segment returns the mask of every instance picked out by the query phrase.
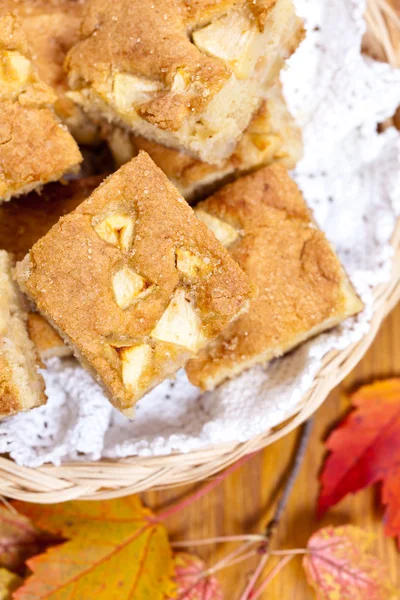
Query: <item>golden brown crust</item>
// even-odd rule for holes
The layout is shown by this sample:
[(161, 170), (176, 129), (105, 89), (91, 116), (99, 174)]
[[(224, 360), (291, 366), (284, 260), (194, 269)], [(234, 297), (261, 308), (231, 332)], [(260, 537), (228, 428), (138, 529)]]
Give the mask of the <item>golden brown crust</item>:
[(12, 12), (16, 17), (27, 39), (33, 58), (33, 62), (42, 81), (53, 89), (57, 95), (54, 104), (55, 111), (58, 115), (67, 125), (76, 139), (81, 143), (90, 143), (96, 140), (97, 134), (97, 128), (74, 102), (66, 96), (69, 89), (66, 73), (63, 66), (66, 55), (70, 48), (78, 42), (80, 26), (84, 3), (78, 0), (4, 0), (0, 5), (0, 14), (6, 14)]
[[(167, 375), (174, 372), (209, 339), (213, 338), (242, 310), (253, 293), (253, 288), (244, 274), (203, 224), (198, 222), (191, 209), (145, 153), (141, 154), (102, 183), (74, 212), (64, 217), (32, 249), (28, 259), (18, 265), (18, 280), (40, 310), (69, 340), (81, 360), (95, 372), (106, 388), (113, 403), (122, 410), (130, 409), (137, 399)], [(130, 389), (124, 380), (126, 350), (139, 349), (145, 365), (139, 384)], [(176, 311), (181, 315), (177, 322)]]
[(289, 177), (285, 169), (278, 165), (272, 165), (226, 186), (209, 199), (199, 205), (198, 209), (229, 224), (237, 233), (237, 238), (229, 248), (230, 253), (260, 290), (260, 294), (251, 304), (249, 312), (232, 324), (212, 343), (186, 366), (190, 381), (204, 388), (211, 388), (223, 380), (258, 362), (266, 362), (319, 331), (333, 326), (348, 316), (362, 310), (362, 305), (351, 286), (335, 254), (322, 232), (318, 230), (297, 186)]
[(0, 18), (0, 200), (8, 200), (14, 195), (18, 195), (52, 180), (58, 179), (67, 171), (77, 166), (82, 158), (77, 145), (65, 127), (59, 122), (52, 109), (56, 97), (53, 91), (40, 80), (32, 63), (25, 36), (12, 14)]
[(49, 230), (61, 217), (75, 209), (80, 203), (88, 197), (91, 193), (102, 181), (102, 176), (95, 176), (84, 179), (73, 180), (64, 184), (56, 182), (46, 185), (40, 194), (34, 191), (11, 202), (0, 205), (0, 247), (13, 254), (17, 261), (22, 260), (27, 253), (38, 240), (46, 234)]
[[(291, 46), (297, 38), (298, 24), (291, 0), (244, 0), (232, 2), (173, 0), (121, 0), (113, 4), (107, 0), (88, 0), (81, 27), (82, 40), (69, 51), (66, 62), (71, 86), (76, 91), (71, 96), (95, 118), (104, 117), (165, 145), (185, 150), (215, 165), (231, 154), (236, 140), (248, 124), (261, 99), (261, 87), (269, 80), (275, 64), (281, 68)], [(263, 37), (266, 18), (268, 22), (269, 38)]]
[(11, 270), (12, 264), (10, 256), (4, 251), (0, 250), (0, 418), (14, 414), (21, 411), (30, 409), (45, 403), (44, 382), (37, 370), (40, 365), (38, 354), (32, 342), (29, 338), (26, 326), (26, 315), (23, 309), (22, 297), (12, 279)]

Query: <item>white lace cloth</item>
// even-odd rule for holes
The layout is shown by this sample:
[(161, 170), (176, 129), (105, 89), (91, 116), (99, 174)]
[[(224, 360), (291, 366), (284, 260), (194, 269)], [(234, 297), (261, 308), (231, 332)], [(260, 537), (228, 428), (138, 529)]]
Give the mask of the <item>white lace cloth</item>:
[(319, 223), (335, 246), (367, 308), (361, 316), (303, 346), (291, 355), (273, 362), (269, 367), (252, 369), (213, 392), (202, 395), (187, 382), (184, 373), (180, 373), (175, 381), (166, 381), (138, 403), (136, 421), (131, 422), (112, 408), (90, 376), (72, 361), (50, 360), (45, 376), (49, 400), (47, 405), (0, 423), (0, 453), (8, 452), (20, 465), (37, 466), (49, 461), (57, 464), (63, 461), (135, 455), (167, 454), (174, 450), (184, 453), (211, 444), (227, 441), (243, 441), (279, 423), (292, 413), (304, 393), (310, 385), (325, 353), (332, 348), (343, 348), (366, 333), (371, 313), (371, 289), (375, 285), (388, 279), (390, 269), (391, 249), (389, 242), (396, 216), (400, 214), (400, 134), (392, 129), (379, 136), (375, 125), (393, 114), (400, 99), (400, 73), (360, 55), (360, 45), (364, 28), (363, 13), (366, 3), (362, 0), (297, 0), (298, 12), (306, 21), (308, 36), (292, 59), (283, 79), (288, 102), (304, 131), (305, 157), (294, 174)]

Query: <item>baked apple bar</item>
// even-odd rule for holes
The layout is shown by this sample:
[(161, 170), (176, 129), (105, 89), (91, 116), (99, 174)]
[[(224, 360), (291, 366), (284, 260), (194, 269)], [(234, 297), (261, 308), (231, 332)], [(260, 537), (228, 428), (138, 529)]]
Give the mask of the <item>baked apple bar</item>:
[(203, 162), (186, 153), (160, 145), (141, 136), (136, 136), (119, 127), (111, 127), (107, 135), (110, 148), (118, 165), (124, 164), (141, 150), (145, 150), (187, 200), (192, 201), (211, 193), (220, 185), (252, 169), (277, 162), (281, 163), (289, 169), (294, 168), (302, 155), (302, 141), (301, 134), (288, 109), (283, 96), (280, 83), (277, 83), (269, 89), (263, 102), (236, 146), (234, 153), (221, 166), (211, 165)]
[(77, 357), (103, 385), (112, 403), (127, 415), (132, 416), (135, 402), (164, 378), (173, 374), (247, 308), (255, 290), (247, 277), (203, 223), (198, 220), (189, 206), (145, 152), (141, 152), (138, 156), (110, 176), (74, 211), (61, 219), (44, 237), (35, 244), (25, 259), (17, 265), (17, 278), (22, 288), (35, 303), (40, 312), (50, 321), (73, 348)]
[(0, 418), (33, 408), (45, 403), (44, 382), (38, 371), (39, 359), (34, 345), (28, 335), (26, 324), (26, 315), (23, 308), (22, 299), (13, 281), (11, 272), (12, 266), (11, 259), (7, 252), (0, 250)]
[(292, 0), (169, 0), (121, 0), (114, 2), (103, 0), (88, 0), (84, 13), (81, 31), (83, 39), (69, 51), (66, 62), (72, 98), (96, 120), (103, 117), (159, 144), (186, 151), (205, 162), (219, 164), (232, 154), (239, 139), (260, 104), (265, 86), (276, 77), (285, 59), (296, 47), (303, 35), (302, 23), (296, 16)]
[(63, 65), (68, 50), (79, 41), (80, 24), (84, 5), (80, 0), (3, 0), (0, 4), (0, 14), (13, 13), (16, 17), (27, 39), (32, 55), (33, 62), (42, 81), (53, 89), (57, 96), (54, 103), (54, 107), (57, 114), (67, 126), (73, 136), (79, 143), (86, 144), (91, 143), (97, 139), (97, 128), (83, 111), (66, 94), (69, 89), (67, 78)]
[(65, 173), (74, 169), (82, 159), (78, 146), (68, 131), (57, 118), (53, 109), (56, 97), (53, 91), (42, 82), (31, 60), (25, 36), (12, 15), (0, 17), (0, 202), (38, 187), (49, 181), (58, 179)]
[(209, 391), (222, 382), (257, 364), (263, 364), (287, 352), (306, 340), (336, 325), (348, 317), (361, 311), (363, 307), (330, 244), (318, 228), (298, 188), (281, 165), (272, 165), (224, 187), (196, 208), (197, 217), (208, 225), (217, 237), (229, 250), (231, 255), (259, 288), (259, 296), (252, 301), (248, 313), (242, 316), (187, 364), (187, 372), (191, 383)]

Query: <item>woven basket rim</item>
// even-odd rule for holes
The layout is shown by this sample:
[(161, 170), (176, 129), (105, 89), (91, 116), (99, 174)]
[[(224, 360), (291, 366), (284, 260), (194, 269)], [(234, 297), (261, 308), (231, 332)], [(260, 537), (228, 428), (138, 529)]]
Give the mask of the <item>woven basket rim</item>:
[[(267, 446), (297, 427), (318, 409), (333, 388), (340, 383), (359, 361), (372, 343), (383, 320), (400, 299), (400, 219), (398, 219), (391, 241), (394, 252), (390, 281), (374, 287), (373, 313), (369, 331), (358, 341), (339, 351), (331, 351), (325, 357), (311, 387), (303, 397), (298, 407), (286, 419), (284, 424), (266, 431), (243, 443), (235, 442), (215, 445), (186, 454), (174, 453), (164, 456), (134, 457), (111, 460), (104, 459), (94, 462), (64, 463), (60, 466), (46, 464), (36, 469), (17, 465), (13, 460), (0, 456), (0, 494), (10, 498), (44, 504), (61, 502), (76, 499), (97, 500), (120, 497), (150, 489), (161, 489), (195, 482), (214, 474), (246, 455)], [(383, 49), (384, 55), (393, 65), (393, 53), (387, 51), (388, 38), (380, 20), (377, 27), (374, 19), (380, 10), (390, 22), (390, 13), (383, 12), (390, 6), (386, 0), (368, 0), (367, 21), (370, 33), (381, 39), (374, 39)], [(395, 54), (396, 61), (400, 64), (399, 57)], [(395, 30), (400, 40), (400, 31)]]

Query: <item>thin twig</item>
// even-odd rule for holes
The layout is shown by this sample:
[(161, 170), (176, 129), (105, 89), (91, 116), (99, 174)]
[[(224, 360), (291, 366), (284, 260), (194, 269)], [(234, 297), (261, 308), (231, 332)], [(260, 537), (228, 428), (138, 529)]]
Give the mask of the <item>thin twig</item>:
[(304, 423), (299, 441), (297, 446), (294, 460), (287, 478), (280, 498), (273, 516), (266, 526), (265, 533), (264, 551), (268, 552), (272, 537), (279, 523), (288, 501), (289, 497), (294, 485), (301, 466), (303, 461), (309, 439), (311, 434), (313, 422), (313, 418), (311, 418)]
[[(304, 423), (291, 466), (273, 516), (266, 526), (264, 536), (266, 537), (259, 547), (259, 552), (263, 555), (258, 566), (255, 570), (244, 592), (240, 597), (240, 600), (248, 600), (253, 599), (254, 589), (256, 583), (270, 556), (270, 546), (273, 536), (283, 514), (304, 458), (311, 433), (313, 420), (311, 418)], [(285, 565), (291, 559), (293, 554), (282, 559), (279, 564)], [(264, 581), (264, 587), (268, 584), (268, 580), (266, 584)]]

